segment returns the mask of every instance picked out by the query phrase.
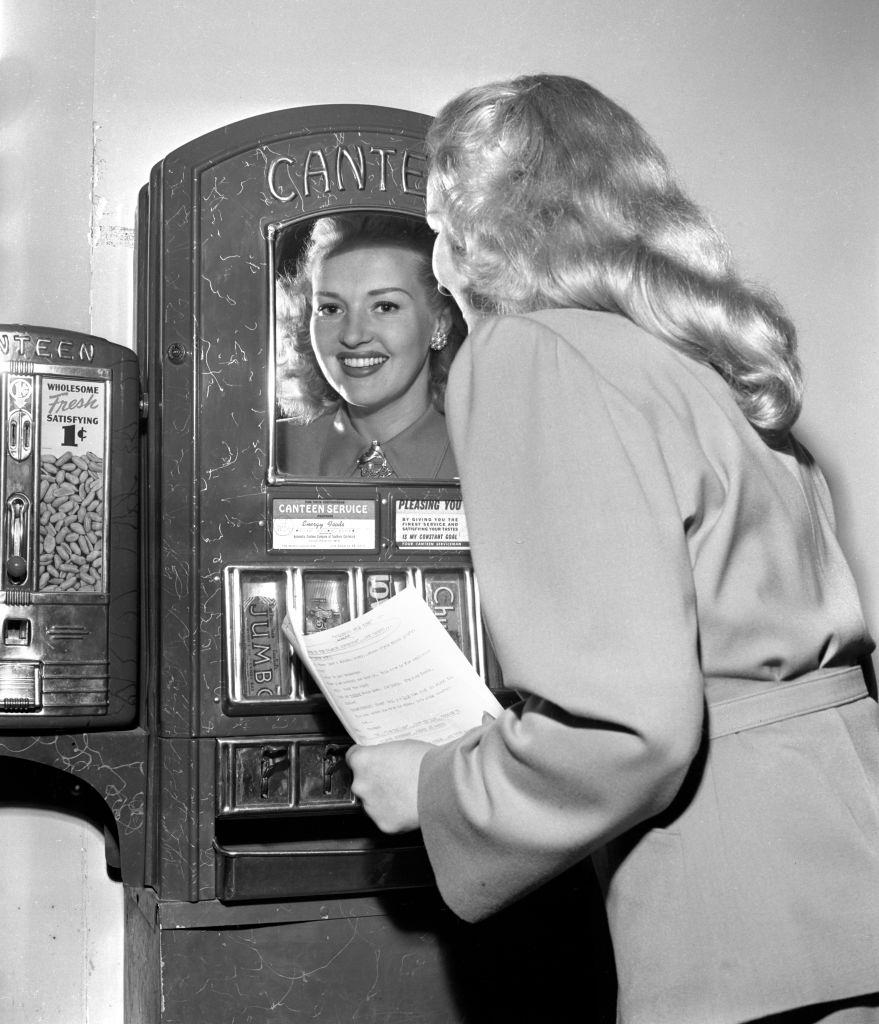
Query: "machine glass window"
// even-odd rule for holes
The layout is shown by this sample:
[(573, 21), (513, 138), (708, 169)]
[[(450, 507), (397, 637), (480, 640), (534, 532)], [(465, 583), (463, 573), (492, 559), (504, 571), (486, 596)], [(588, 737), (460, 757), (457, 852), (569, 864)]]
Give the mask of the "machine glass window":
[(272, 300), (272, 348), (270, 392), (274, 397), (274, 466), (279, 478), (361, 481), (377, 478), (450, 482), (458, 474), (445, 424), (444, 399), (448, 370), (465, 333), (463, 319), (451, 299), (439, 293), (431, 266), (433, 235), (422, 217), (385, 210), (344, 210), (278, 225), (269, 230)]

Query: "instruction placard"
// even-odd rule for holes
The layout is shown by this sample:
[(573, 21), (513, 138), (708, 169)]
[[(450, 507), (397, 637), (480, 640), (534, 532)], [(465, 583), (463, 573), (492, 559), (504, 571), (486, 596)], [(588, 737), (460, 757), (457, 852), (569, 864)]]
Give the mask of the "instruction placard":
[(283, 550), (330, 550), (375, 551), (377, 547), (377, 524), (376, 501), (367, 499), (340, 500), (336, 499), (286, 499), (274, 498), (272, 504), (271, 543), (273, 548)]
[(395, 529), (394, 534), (396, 546), (402, 549), (444, 549), (463, 550), (469, 548), (467, 526), (461, 499), (397, 499), (395, 506)]

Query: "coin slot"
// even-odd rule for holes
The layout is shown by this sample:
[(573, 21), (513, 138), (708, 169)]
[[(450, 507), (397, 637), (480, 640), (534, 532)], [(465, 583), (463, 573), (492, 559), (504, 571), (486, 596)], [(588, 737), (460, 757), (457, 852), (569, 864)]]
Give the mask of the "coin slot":
[(7, 447), (10, 455), (17, 461), (23, 461), (31, 455), (32, 443), (31, 415), (26, 409), (16, 409), (9, 416), (8, 424)]
[(9, 618), (4, 621), (3, 628), (3, 643), (7, 646), (28, 646), (31, 641), (31, 623), (29, 619)]

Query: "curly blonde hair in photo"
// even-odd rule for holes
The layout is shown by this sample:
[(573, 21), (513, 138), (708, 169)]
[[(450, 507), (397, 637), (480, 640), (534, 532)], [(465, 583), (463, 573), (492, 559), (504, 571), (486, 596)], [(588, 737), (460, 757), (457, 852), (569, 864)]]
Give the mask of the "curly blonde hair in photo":
[(701, 210), (681, 191), (660, 151), (634, 117), (589, 84), (566, 76), (539, 74), (473, 88), (444, 106), (428, 131), (429, 172), (471, 306), (484, 313), (521, 313), (547, 308), (578, 307), (621, 314), (686, 355), (714, 368), (729, 383), (744, 414), (770, 444), (783, 443), (800, 410), (803, 390), (794, 328), (774, 296), (744, 281), (734, 269), (726, 243)]

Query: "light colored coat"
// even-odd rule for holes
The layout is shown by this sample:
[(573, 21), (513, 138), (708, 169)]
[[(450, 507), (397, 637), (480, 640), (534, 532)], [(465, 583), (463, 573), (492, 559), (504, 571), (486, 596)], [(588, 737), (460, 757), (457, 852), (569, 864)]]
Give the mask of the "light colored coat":
[(425, 842), (445, 901), (467, 921), (485, 917), (590, 853), (604, 882), (620, 984), (620, 1014), (625, 1024), (731, 1024), (802, 1005), (879, 990), (879, 712), (850, 667), (871, 649), (851, 575), (835, 539), (830, 499), (822, 475), (801, 446), (775, 452), (753, 431), (721, 377), (612, 314), (559, 310), (483, 321), (455, 358), (446, 404), (485, 617), (508, 684), (527, 698), (494, 722), (426, 755), (420, 776), (419, 809)]

